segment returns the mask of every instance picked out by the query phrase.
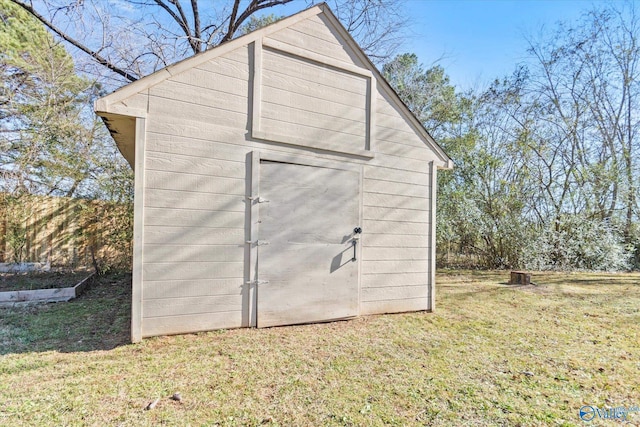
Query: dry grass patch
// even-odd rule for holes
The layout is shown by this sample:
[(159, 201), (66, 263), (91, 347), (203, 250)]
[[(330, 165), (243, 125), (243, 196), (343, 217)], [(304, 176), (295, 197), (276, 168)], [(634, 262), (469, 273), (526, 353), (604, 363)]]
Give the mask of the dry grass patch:
[[(302, 426), (449, 425), (581, 425), (578, 411), (582, 405), (613, 406), (640, 406), (640, 274), (534, 274), (532, 278), (539, 286), (523, 288), (505, 285), (509, 272), (447, 272), (440, 274), (436, 313), (416, 313), (366, 317), (344, 322), (257, 330), (245, 329), (149, 339), (138, 345), (125, 345), (129, 309), (128, 278), (119, 278), (93, 287), (75, 302), (24, 309), (0, 309), (0, 339), (4, 355), (0, 356), (0, 425), (298, 425)], [(146, 405), (157, 398), (161, 399), (153, 410), (144, 411)], [(179, 402), (168, 398), (179, 391), (183, 399)]]

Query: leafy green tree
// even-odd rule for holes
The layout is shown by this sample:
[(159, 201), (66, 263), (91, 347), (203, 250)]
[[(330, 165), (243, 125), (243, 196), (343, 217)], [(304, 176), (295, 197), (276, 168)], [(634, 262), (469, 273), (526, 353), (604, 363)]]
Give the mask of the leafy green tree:
[(282, 18), (282, 16), (278, 16), (274, 14), (269, 14), (258, 17), (253, 15), (249, 18), (247, 22), (240, 27), (238, 31), (239, 35), (243, 35), (248, 34), (261, 28), (276, 22)]
[(0, 159), (1, 184), (3, 191), (90, 197), (99, 193), (100, 174), (114, 157), (109, 155), (113, 150), (103, 125), (94, 117), (91, 106), (93, 98), (97, 95), (99, 87), (91, 82), (76, 75), (72, 58), (60, 43), (55, 41), (42, 25), (21, 8), (6, 0), (0, 0), (0, 71), (2, 78), (0, 86)]
[(456, 93), (442, 67), (437, 65), (425, 70), (424, 66), (418, 62), (417, 56), (412, 53), (398, 55), (391, 61), (383, 64), (382, 73), (411, 111), (423, 124), (428, 131), (437, 139), (447, 136), (447, 127), (459, 123), (462, 118), (462, 112), (461, 99)]

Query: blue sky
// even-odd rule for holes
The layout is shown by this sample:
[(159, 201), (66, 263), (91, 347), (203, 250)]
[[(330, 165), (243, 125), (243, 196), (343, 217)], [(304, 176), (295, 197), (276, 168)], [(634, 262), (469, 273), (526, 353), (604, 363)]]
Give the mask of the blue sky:
[[(420, 61), (428, 68), (436, 61), (444, 67), (452, 82), (460, 89), (468, 89), (477, 85), (482, 86), (493, 79), (510, 74), (518, 63), (523, 61), (526, 54), (525, 34), (537, 34), (542, 26), (552, 29), (558, 21), (576, 21), (582, 13), (603, 1), (577, 0), (405, 0), (405, 8), (412, 21), (411, 27), (407, 32), (407, 40), (399, 51), (416, 53)], [(287, 15), (305, 8), (307, 3), (303, 0), (296, 0), (280, 10), (273, 9), (273, 13)]]
[(441, 62), (454, 84), (463, 90), (511, 73), (517, 64), (525, 59), (527, 45), (525, 35), (538, 34), (542, 27), (553, 28), (558, 21), (576, 22), (583, 12), (590, 9), (597, 3), (585, 0), (456, 0), (447, 1), (438, 0), (407, 0), (406, 5), (414, 19), (413, 33), (403, 48), (408, 52), (413, 52), (417, 54), (421, 62), (428, 66), (443, 56)]

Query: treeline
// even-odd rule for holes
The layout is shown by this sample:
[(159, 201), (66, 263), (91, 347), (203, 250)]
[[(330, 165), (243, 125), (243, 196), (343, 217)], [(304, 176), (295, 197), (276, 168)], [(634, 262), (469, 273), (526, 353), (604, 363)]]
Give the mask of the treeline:
[[(437, 237), (439, 267), (621, 270), (640, 267), (640, 214), (638, 210), (640, 77), (638, 36), (640, 31), (633, 3), (607, 4), (586, 14), (575, 25), (563, 24), (528, 40), (528, 59), (516, 67), (513, 74), (466, 93), (456, 89), (441, 66), (425, 68), (414, 54), (389, 55), (406, 23), (395, 0), (331, 0), (339, 16), (376, 63), (403, 100), (455, 162), (455, 170), (439, 173)], [(92, 100), (104, 94), (102, 83), (117, 86), (242, 33), (277, 20), (275, 15), (258, 18), (251, 6), (240, 15), (208, 17), (212, 21), (189, 20), (185, 10), (199, 16), (209, 3), (173, 1), (164, 8), (128, 0), (120, 4), (146, 8), (133, 20), (113, 16), (109, 8), (87, 7), (81, 2), (70, 8), (51, 1), (34, 6), (19, 0), (0, 0), (0, 192), (14, 197), (33, 194), (105, 200), (131, 206), (133, 191), (131, 170), (116, 149), (103, 124), (93, 115)], [(206, 45), (192, 36), (216, 27), (214, 20), (231, 23), (223, 39), (212, 32)], [(172, 12), (165, 26), (144, 26), (155, 21), (154, 13)], [(58, 36), (70, 39), (76, 56), (70, 56)], [(76, 74), (79, 58), (90, 58), (81, 75)], [(129, 235), (123, 233), (119, 245), (126, 246)], [(104, 30), (102, 37), (89, 37), (98, 29)]]
[(575, 25), (560, 25), (554, 30), (529, 40), (528, 60), (518, 66), (512, 75), (495, 81), (487, 87), (465, 93), (457, 93), (441, 67), (423, 68), (413, 54), (400, 55), (383, 67), (384, 73), (410, 108), (451, 156), (456, 165), (454, 171), (439, 173), (437, 238), (438, 265), (501, 268), (619, 270), (640, 267), (640, 227), (638, 206), (640, 137), (640, 65), (639, 22), (632, 5), (608, 5), (602, 9), (589, 12)]
[(59, 42), (23, 10), (7, 0), (0, 0), (0, 147), (0, 262), (42, 262), (71, 267), (94, 264), (100, 271), (128, 266), (130, 260), (133, 189), (132, 171), (118, 152), (103, 123), (93, 114), (92, 102), (104, 92), (96, 81), (77, 75), (72, 57)]

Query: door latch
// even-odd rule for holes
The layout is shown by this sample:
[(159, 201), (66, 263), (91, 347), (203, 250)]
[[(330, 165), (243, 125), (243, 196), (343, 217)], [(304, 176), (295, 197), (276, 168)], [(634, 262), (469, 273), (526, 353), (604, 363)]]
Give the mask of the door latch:
[(355, 240), (352, 240), (353, 254), (352, 261), (355, 262), (357, 260), (356, 256), (357, 240), (353, 239)]
[(262, 240), (258, 240), (254, 242), (252, 241), (246, 241), (247, 244), (251, 244), (251, 245), (255, 244), (257, 246), (263, 246), (268, 245), (271, 243), (268, 241)]

